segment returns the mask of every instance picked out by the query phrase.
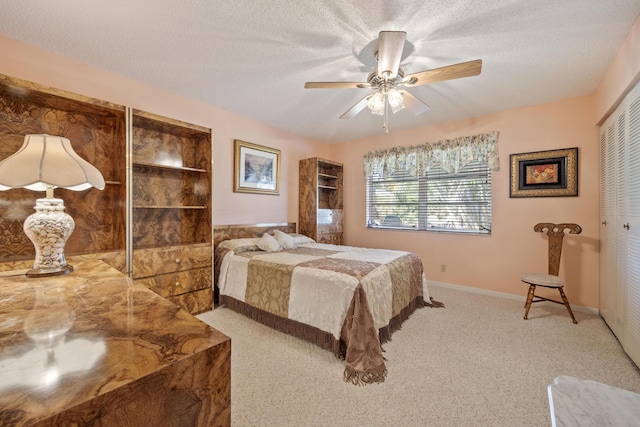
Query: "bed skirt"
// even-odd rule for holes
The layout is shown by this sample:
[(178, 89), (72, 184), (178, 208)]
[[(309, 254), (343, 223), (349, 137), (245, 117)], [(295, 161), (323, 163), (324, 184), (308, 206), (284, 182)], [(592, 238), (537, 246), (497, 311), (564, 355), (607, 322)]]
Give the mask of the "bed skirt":
[[(393, 333), (401, 328), (402, 323), (417, 309), (429, 304), (425, 303), (422, 296), (416, 297), (397, 315), (392, 318), (388, 325), (378, 329), (376, 338), (370, 335), (376, 334), (371, 331), (371, 325), (352, 324), (359, 317), (353, 313), (358, 307), (362, 310), (362, 303), (366, 304), (366, 298), (363, 292), (356, 292), (349, 308), (341, 333), (341, 339), (337, 341), (331, 333), (323, 331), (313, 326), (279, 316), (249, 305), (232, 297), (220, 294), (218, 307), (226, 307), (271, 328), (314, 344), (333, 353), (337, 358), (345, 360), (344, 380), (357, 385), (383, 382), (386, 376), (387, 371), (382, 354), (382, 344), (390, 341)], [(364, 340), (354, 340), (354, 329), (370, 329), (362, 332), (370, 336)], [(369, 344), (374, 338), (379, 344), (374, 348)]]

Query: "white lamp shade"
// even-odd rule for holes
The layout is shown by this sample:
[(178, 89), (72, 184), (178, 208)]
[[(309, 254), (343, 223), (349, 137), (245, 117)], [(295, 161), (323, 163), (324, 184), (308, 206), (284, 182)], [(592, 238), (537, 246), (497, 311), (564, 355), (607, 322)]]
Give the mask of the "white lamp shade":
[(387, 94), (388, 101), (393, 113), (395, 113), (405, 108), (403, 101), (403, 96), (398, 90), (394, 89), (390, 89)]
[(385, 96), (382, 92), (378, 91), (369, 97), (368, 102), (368, 106), (373, 114), (379, 115), (383, 115), (385, 103)]
[(93, 187), (102, 190), (105, 186), (105, 181), (99, 170), (79, 156), (73, 149), (68, 138), (43, 134), (26, 135), (22, 147), (15, 153), (0, 163), (0, 190), (6, 190), (12, 188), (25, 188), (35, 191), (44, 191), (49, 187), (58, 187), (76, 191), (81, 191)]

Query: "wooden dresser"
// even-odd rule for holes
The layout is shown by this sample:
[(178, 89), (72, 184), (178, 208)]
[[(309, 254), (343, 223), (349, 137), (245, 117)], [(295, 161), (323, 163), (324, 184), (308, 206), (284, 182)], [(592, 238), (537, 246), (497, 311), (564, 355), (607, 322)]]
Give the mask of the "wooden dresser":
[(230, 389), (231, 339), (100, 260), (74, 259), (70, 260), (76, 271), (68, 275), (30, 280), (19, 271), (0, 272), (0, 426), (36, 425), (41, 426), (80, 425), (135, 426), (229, 426), (231, 414)]

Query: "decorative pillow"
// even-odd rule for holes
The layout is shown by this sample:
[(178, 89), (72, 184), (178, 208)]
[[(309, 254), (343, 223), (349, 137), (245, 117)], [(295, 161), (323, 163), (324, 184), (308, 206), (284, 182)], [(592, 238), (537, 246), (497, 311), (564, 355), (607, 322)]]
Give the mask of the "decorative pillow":
[(255, 251), (259, 250), (257, 244), (260, 240), (260, 238), (241, 238), (237, 239), (230, 239), (222, 242), (217, 246), (225, 249), (233, 251), (234, 253), (238, 253), (250, 251)]
[(289, 235), (293, 238), (293, 242), (294, 246), (296, 246), (307, 243), (316, 243), (315, 240), (314, 240), (307, 236), (301, 234), (293, 233)]
[(272, 236), (267, 233), (264, 233), (261, 239), (257, 242), (257, 246), (262, 250), (268, 252), (274, 252), (279, 251), (282, 249), (280, 245), (276, 239)]
[(275, 231), (274, 229), (274, 236), (275, 238), (278, 242), (282, 249), (291, 249), (295, 247), (293, 237), (288, 234), (276, 229)]

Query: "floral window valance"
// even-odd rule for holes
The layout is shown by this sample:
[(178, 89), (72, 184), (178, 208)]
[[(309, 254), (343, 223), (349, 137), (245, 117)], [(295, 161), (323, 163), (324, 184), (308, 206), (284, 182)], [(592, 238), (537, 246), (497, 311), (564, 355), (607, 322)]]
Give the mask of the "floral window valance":
[(498, 146), (498, 131), (472, 136), (466, 136), (415, 146), (397, 147), (369, 152), (364, 157), (364, 167), (365, 179), (375, 173), (382, 177), (387, 177), (398, 171), (404, 171), (415, 177), (420, 173), (425, 174), (431, 167), (440, 167), (448, 173), (456, 174), (466, 165), (472, 162), (482, 162), (487, 164), (491, 170), (495, 171), (499, 170)]

